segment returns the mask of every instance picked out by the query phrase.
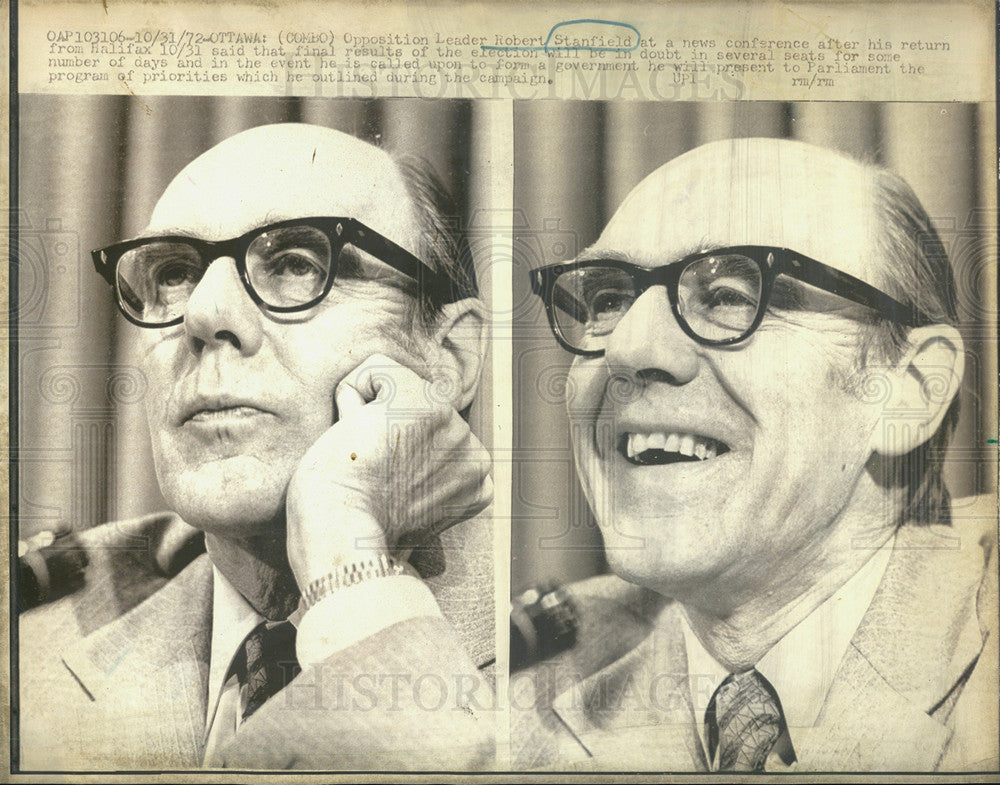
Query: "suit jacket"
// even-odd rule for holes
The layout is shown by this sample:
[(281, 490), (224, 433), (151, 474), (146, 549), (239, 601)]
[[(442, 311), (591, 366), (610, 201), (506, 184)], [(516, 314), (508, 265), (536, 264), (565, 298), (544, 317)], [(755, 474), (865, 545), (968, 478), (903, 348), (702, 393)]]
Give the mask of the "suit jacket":
[[(202, 767), (206, 739), (205, 721), (211, 636), (212, 569), (200, 534), (171, 514), (162, 514), (91, 529), (81, 535), (90, 560), (84, 590), (22, 615), (19, 626), (19, 733), (21, 770), (181, 769)], [(481, 768), (493, 760), (494, 744), (490, 717), (476, 712), (493, 695), (490, 668), (494, 624), (489, 526), (481, 534), (459, 533), (463, 548), (438, 548), (422, 556), (431, 587), (448, 620), (423, 617), (400, 623), (333, 655), (318, 668), (308, 668), (246, 721), (222, 752), (222, 765), (243, 768), (402, 769)], [(454, 708), (464, 701), (471, 710)]]
[[(838, 668), (815, 726), (792, 731), (798, 771), (994, 770), (998, 768), (998, 701), (996, 499), (956, 505), (954, 526), (903, 526), (898, 532), (883, 579)], [(689, 677), (678, 604), (612, 576), (604, 576), (569, 587), (580, 617), (577, 647), (511, 678), (512, 740), (515, 768), (588, 769), (658, 771), (705, 771), (708, 767), (697, 732), (691, 693), (700, 685)]]

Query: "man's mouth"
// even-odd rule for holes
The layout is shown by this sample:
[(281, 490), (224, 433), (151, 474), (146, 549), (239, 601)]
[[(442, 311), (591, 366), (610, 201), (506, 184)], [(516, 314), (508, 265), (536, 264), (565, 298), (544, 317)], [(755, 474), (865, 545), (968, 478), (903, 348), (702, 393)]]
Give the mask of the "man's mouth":
[(215, 408), (205, 408), (194, 411), (185, 421), (208, 423), (221, 420), (250, 418), (264, 413), (261, 409), (252, 406), (242, 405), (226, 406)]
[(717, 440), (695, 434), (676, 432), (656, 431), (658, 432), (628, 432), (619, 436), (618, 450), (630, 463), (641, 466), (658, 465), (686, 462), (706, 461), (728, 453), (730, 448), (725, 444)]
[(213, 420), (224, 417), (251, 417), (256, 414), (261, 414), (260, 409), (256, 409), (251, 406), (226, 406), (220, 409), (203, 409), (192, 414), (190, 419), (197, 421), (209, 420)]

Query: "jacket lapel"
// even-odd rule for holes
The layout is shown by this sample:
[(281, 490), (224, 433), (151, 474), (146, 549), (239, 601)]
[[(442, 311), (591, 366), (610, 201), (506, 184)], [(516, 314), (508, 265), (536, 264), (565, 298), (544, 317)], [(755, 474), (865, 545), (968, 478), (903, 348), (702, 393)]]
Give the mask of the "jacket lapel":
[(63, 655), (63, 662), (92, 701), (93, 716), (82, 718), (81, 726), (90, 738), (90, 752), (117, 768), (192, 767), (201, 766), (211, 628), (212, 570), (207, 556), (201, 556), (152, 596), (121, 617), (90, 634)]
[(662, 611), (651, 633), (626, 655), (567, 689), (555, 698), (552, 707), (580, 745), (570, 755), (580, 760), (583, 747), (587, 766), (601, 769), (678, 771), (707, 770), (704, 755), (695, 728), (685, 649), (676, 614), (678, 609), (672, 605)]
[(905, 526), (900, 529), (883, 580), (842, 661), (815, 727), (797, 734), (794, 740), (799, 770), (934, 770), (951, 736), (942, 707), (948, 695), (960, 687), (963, 675), (982, 649), (983, 641), (974, 606), (983, 571), (982, 549), (968, 537), (961, 538), (950, 528)]
[[(947, 527), (901, 527), (882, 581), (840, 665), (815, 727), (795, 730), (793, 741), (800, 771), (932, 770), (936, 767), (953, 733), (946, 725), (948, 707), (984, 644), (976, 612), (976, 598), (983, 576), (984, 560), (979, 541)], [(565, 762), (575, 758), (589, 767), (670, 771), (706, 770), (704, 754), (695, 729), (686, 655), (674, 605), (664, 608), (651, 634), (624, 656), (565, 690), (551, 704), (573, 738), (572, 749), (559, 750)]]

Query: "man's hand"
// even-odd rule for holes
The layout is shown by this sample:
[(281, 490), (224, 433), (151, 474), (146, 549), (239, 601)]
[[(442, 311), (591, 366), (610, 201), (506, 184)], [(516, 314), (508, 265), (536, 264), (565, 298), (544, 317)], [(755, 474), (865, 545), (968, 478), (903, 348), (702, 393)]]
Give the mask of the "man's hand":
[(480, 512), (492, 501), (489, 454), (455, 409), (428, 382), (409, 369), (383, 355), (374, 355), (343, 380), (334, 392), (339, 418), (307, 451), (290, 481), (286, 500), (288, 558), (301, 590), (339, 565), (364, 560), (404, 548)]

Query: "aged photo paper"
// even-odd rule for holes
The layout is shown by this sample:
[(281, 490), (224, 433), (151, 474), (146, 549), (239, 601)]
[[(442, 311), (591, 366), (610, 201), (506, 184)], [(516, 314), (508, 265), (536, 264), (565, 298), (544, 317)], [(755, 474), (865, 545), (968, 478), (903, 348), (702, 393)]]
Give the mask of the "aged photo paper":
[[(996, 7), (986, 0), (905, 3), (721, 1), (574, 3), (36, 1), (10, 7), (9, 198), (9, 600), (5, 680), (11, 781), (143, 780), (155, 771), (183, 781), (241, 781), (292, 768), (300, 780), (457, 779), (540, 781), (543, 771), (683, 779), (711, 769), (900, 780), (912, 771), (986, 779), (999, 772), (997, 626), (997, 250)], [(753, 763), (738, 764), (722, 680), (760, 671), (775, 733)], [(274, 654), (281, 682), (256, 699), (253, 634), (295, 628), (292, 653)], [(855, 250), (906, 244), (882, 225), (914, 226), (923, 267), (914, 274)], [(871, 313), (926, 338), (911, 354), (879, 353)], [(738, 618), (736, 596), (791, 597), (779, 611)], [(877, 515), (849, 530), (858, 491)], [(322, 519), (356, 522), (354, 535), (324, 534)], [(860, 333), (865, 361), (836, 363)], [(734, 620), (722, 635), (710, 610)]]

